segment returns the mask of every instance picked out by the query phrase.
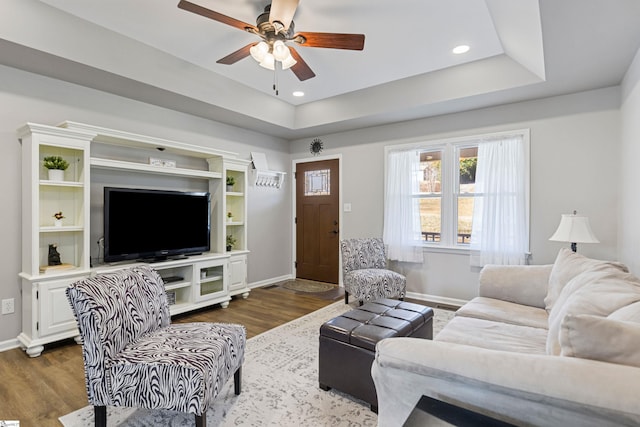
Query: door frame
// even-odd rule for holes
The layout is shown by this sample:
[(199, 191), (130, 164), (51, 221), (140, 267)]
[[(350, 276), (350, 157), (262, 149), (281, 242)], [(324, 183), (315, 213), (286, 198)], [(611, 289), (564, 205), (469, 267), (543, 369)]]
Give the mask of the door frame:
[[(339, 171), (339, 181), (338, 185), (339, 191), (338, 209), (339, 221), (339, 229), (338, 240), (342, 240), (343, 210), (343, 188), (342, 184), (343, 176), (343, 167), (342, 154), (338, 154), (319, 156), (301, 158), (292, 160), (292, 183), (291, 187), (292, 201), (292, 217), (291, 226), (292, 228), (291, 277), (296, 279), (296, 271), (295, 264), (297, 252), (296, 235), (296, 225), (294, 219), (296, 216), (296, 205), (297, 201), (296, 194), (295, 173), (297, 168), (297, 164), (302, 163), (309, 163), (319, 161), (337, 159), (339, 163), (338, 167)], [(338, 282), (339, 286), (343, 287), (342, 268), (342, 260), (339, 247), (338, 252)]]

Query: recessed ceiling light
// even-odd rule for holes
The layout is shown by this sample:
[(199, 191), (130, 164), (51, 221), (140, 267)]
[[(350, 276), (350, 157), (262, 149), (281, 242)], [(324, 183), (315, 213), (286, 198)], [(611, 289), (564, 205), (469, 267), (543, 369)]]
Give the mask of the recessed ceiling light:
[(293, 96), (297, 97), (301, 97), (304, 96), (304, 92), (300, 91), (294, 91), (293, 94)]
[(454, 48), (453, 48), (452, 52), (455, 54), (462, 54), (467, 52), (471, 49), (470, 48), (468, 45), (459, 45)]

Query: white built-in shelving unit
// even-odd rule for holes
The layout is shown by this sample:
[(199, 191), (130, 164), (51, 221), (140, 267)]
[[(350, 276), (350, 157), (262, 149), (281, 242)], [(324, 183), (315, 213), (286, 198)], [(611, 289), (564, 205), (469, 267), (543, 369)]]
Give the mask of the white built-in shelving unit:
[[(133, 265), (124, 263), (91, 266), (90, 243), (91, 171), (100, 169), (135, 175), (139, 174), (186, 178), (205, 182), (212, 197), (212, 215), (211, 252), (189, 258), (154, 263), (153, 267), (167, 280), (165, 286), (171, 304), (170, 309), (173, 315), (216, 304), (227, 307), (233, 295), (248, 296), (247, 277), (247, 183), (248, 161), (238, 159), (235, 153), (73, 122), (66, 122), (56, 127), (29, 123), (17, 131), (22, 147), (23, 242), (22, 257), (22, 299), (23, 327), (18, 339), (24, 350), (33, 358), (41, 354), (45, 344), (78, 335), (75, 319), (66, 298), (65, 290), (68, 285), (91, 275)], [(134, 151), (151, 157), (160, 150), (164, 155), (191, 160), (186, 166), (167, 167), (101, 155), (92, 155), (94, 148), (107, 146)], [(51, 181), (43, 164), (44, 156), (61, 156), (70, 163), (62, 181)], [(54, 268), (48, 267), (49, 247), (54, 243), (64, 265)], [(224, 183), (227, 176), (234, 176), (237, 185), (227, 193)], [(227, 251), (226, 238), (230, 233), (237, 241), (231, 251)], [(53, 213), (63, 211), (63, 225), (54, 223)], [(234, 221), (227, 221), (227, 211), (234, 211)], [(94, 150), (105, 154), (110, 150)]]

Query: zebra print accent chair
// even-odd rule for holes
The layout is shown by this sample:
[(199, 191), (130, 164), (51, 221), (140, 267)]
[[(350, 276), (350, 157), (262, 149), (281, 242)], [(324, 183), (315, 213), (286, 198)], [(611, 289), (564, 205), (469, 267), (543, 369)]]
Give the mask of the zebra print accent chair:
[(206, 411), (229, 378), (234, 374), (235, 394), (240, 394), (241, 368), (244, 358), (246, 331), (243, 325), (208, 323), (187, 323), (171, 324), (168, 302), (162, 279), (156, 271), (145, 265), (99, 275), (71, 284), (65, 292), (75, 314), (83, 342), (83, 355), (89, 404), (94, 406), (95, 426), (106, 426), (106, 406), (140, 407), (150, 409), (168, 409), (195, 414), (196, 426), (206, 427)]
[(345, 289), (345, 304), (348, 304), (349, 293), (359, 300), (360, 306), (365, 301), (371, 301), (383, 298), (396, 298), (403, 299), (406, 292), (406, 277), (387, 268), (386, 252), (383, 240), (379, 238), (357, 238), (340, 241), (343, 266), (343, 281)]

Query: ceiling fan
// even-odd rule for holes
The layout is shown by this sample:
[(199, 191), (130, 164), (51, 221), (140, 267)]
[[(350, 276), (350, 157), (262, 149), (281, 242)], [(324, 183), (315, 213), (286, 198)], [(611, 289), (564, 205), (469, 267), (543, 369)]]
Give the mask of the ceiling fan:
[(188, 11), (254, 34), (260, 37), (261, 41), (251, 43), (218, 60), (217, 63), (230, 65), (250, 55), (259, 62), (261, 66), (274, 70), (276, 62), (280, 62), (283, 69), (290, 68), (300, 81), (315, 77), (315, 74), (294, 48), (285, 44), (289, 42), (293, 42), (305, 47), (311, 47), (353, 50), (363, 50), (365, 36), (361, 34), (327, 33), (317, 32), (295, 32), (293, 18), (300, 0), (273, 0), (257, 18), (255, 26), (222, 14), (185, 0), (180, 0), (178, 7)]

